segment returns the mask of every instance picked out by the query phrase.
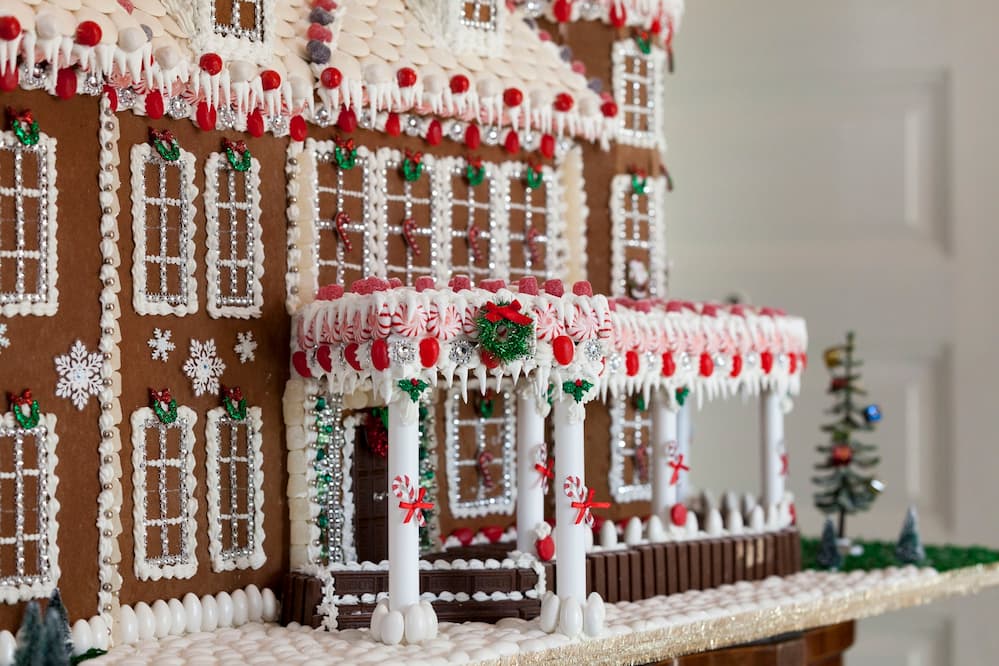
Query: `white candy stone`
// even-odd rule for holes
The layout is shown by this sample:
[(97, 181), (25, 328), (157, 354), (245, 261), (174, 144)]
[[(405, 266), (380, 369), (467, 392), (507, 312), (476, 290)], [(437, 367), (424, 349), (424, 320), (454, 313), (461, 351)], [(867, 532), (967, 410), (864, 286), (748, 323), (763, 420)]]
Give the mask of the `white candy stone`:
[(218, 605), (214, 596), (206, 594), (201, 599), (202, 616), (201, 625), (201, 631), (209, 632), (214, 631), (219, 627), (219, 618)]
[(733, 509), (728, 512), (726, 524), (726, 529), (733, 534), (738, 534), (743, 532), (744, 526), (742, 514), (738, 509)]
[(262, 592), (262, 619), (266, 622), (273, 622), (277, 620), (278, 616), (278, 605), (277, 600), (273, 592), (270, 588), (265, 588)]
[(404, 617), (405, 625), (404, 629), (406, 642), (410, 644), (417, 644), (423, 642), (427, 637), (427, 633), (426, 618), (423, 610), (419, 604), (412, 604), (406, 611)]
[(202, 606), (200, 600), (192, 593), (187, 593), (183, 598), (183, 606), (186, 618), (186, 631), (189, 633), (195, 633), (201, 631), (202, 619)]
[(735, 492), (730, 490), (724, 493), (722, 507), (726, 513), (739, 509), (739, 502), (738, 497)]
[(248, 622), (248, 601), (246, 593), (243, 590), (237, 589), (231, 595), (233, 610), (232, 622), (234, 627), (239, 627)]
[(178, 65), (180, 61), (180, 56), (176, 48), (170, 45), (165, 45), (155, 50), (154, 55), (155, 60), (163, 70), (168, 70), (172, 69)]
[(583, 626), (583, 630), (586, 635), (593, 637), (600, 636), (603, 632), (605, 616), (606, 612), (603, 600), (598, 593), (592, 592), (587, 598), (584, 609)]
[(433, 607), (429, 601), (421, 601), (420, 606), (423, 610), (427, 624), (427, 640), (437, 639), (439, 627), (437, 615)]
[(119, 616), (113, 627), (115, 644), (130, 644), (138, 641), (138, 622), (134, 610), (128, 605), (124, 605), (120, 607)]
[(636, 517), (631, 517), (627, 523), (624, 532), (624, 540), (627, 545), (638, 545), (642, 540), (642, 524), (640, 518)]
[(154, 602), (152, 606), (152, 610), (155, 618), (156, 626), (155, 634), (157, 638), (162, 638), (166, 636), (170, 633), (172, 622), (172, 615), (168, 603), (161, 599)]
[(402, 640), (405, 628), (405, 624), (402, 612), (389, 610), (380, 621), (380, 637), (382, 642), (387, 645), (396, 645)]
[(606, 520), (601, 527), (600, 532), (600, 539), (601, 545), (605, 548), (616, 546), (618, 543), (618, 539), (616, 526), (612, 520)]
[(687, 515), (686, 527), (688, 536), (693, 537), (697, 536), (699, 529), (699, 525), (697, 516), (694, 512), (690, 511)]
[(552, 591), (547, 591), (542, 600), (539, 625), (541, 629), (546, 633), (550, 633), (554, 632), (558, 625), (560, 600)]
[(750, 512), (750, 528), (752, 531), (761, 532), (765, 530), (766, 524), (763, 508), (757, 504)]
[(594, 545), (594, 541), (593, 530), (588, 528), (584, 532), (584, 544), (585, 548), (588, 552), (592, 549)]
[(99, 615), (90, 618), (88, 622), (92, 631), (93, 643), (93, 647), (104, 650), (109, 649), (110, 637), (107, 626), (103, 618)]
[[(93, 632), (89, 623), (85, 620), (79, 619), (72, 625), (71, 638), (73, 645), (73, 652), (75, 656), (86, 652), (94, 646), (94, 639)], [(10, 662), (3, 660), (3, 650), (0, 646), (0, 663), (5, 664)], [(2, 636), (0, 636), (0, 641), (2, 641)]]
[(233, 602), (231, 597), (228, 593), (223, 591), (217, 594), (215, 598), (218, 608), (218, 621), (219, 627), (231, 627), (233, 623)]
[(247, 82), (256, 75), (256, 67), (252, 64), (246, 61), (240, 60), (234, 60), (229, 62), (229, 66), (230, 80), (234, 83), (240, 83)]
[(141, 29), (136, 27), (127, 27), (120, 31), (118, 40), (122, 50), (127, 53), (131, 53), (139, 49), (146, 43), (147, 39), (145, 32)]
[(571, 638), (576, 637), (582, 631), (583, 621), (582, 609), (578, 600), (574, 597), (568, 597), (561, 600), (561, 606), (559, 616), (559, 632)]
[(381, 624), (385, 617), (389, 611), (387, 598), (379, 601), (372, 614), (370, 622), (370, 628), (372, 636), (375, 640), (381, 640)]
[(754, 494), (747, 492), (743, 495), (742, 502), (742, 510), (745, 515), (749, 515), (756, 506), (758, 506), (758, 501)]
[[(651, 515), (646, 526), (647, 537), (650, 542), (660, 542), (666, 539), (662, 521), (658, 515)], [(692, 513), (688, 513), (688, 521), (691, 514)]]
[(5, 630), (0, 632), (0, 664), (8, 665), (13, 663), (14, 655), (16, 648), (16, 641), (12, 633)]
[(35, 22), (35, 31), (38, 38), (42, 40), (49, 40), (61, 36), (57, 18), (53, 14), (43, 13), (36, 17)]
[(724, 527), (720, 512), (715, 508), (711, 508), (708, 513), (705, 526), (705, 530), (709, 536), (717, 536), (722, 534)]
[(248, 617), (248, 621), (253, 622), (258, 622), (261, 620), (263, 611), (263, 601), (261, 593), (259, 589), (255, 584), (251, 584), (245, 590), (247, 599)]
[(137, 622), (138, 640), (149, 640), (155, 637), (156, 631), (156, 621), (154, 613), (148, 604), (144, 602), (140, 602), (136, 604), (134, 611), (136, 616)]
[(187, 618), (186, 611), (182, 603), (175, 598), (168, 601), (168, 607), (171, 613), (171, 618), (170, 635), (180, 635), (184, 634), (187, 628)]

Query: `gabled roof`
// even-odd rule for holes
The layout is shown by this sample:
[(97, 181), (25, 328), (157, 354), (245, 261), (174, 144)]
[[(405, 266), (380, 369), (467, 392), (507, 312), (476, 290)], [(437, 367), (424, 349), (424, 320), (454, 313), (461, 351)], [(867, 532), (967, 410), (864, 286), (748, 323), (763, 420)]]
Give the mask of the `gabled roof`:
[[(107, 84), (119, 91), (119, 105), (145, 113), (145, 93), (160, 91), (169, 115), (196, 118), (200, 102), (216, 107), (220, 126), (245, 129), (247, 114), (259, 109), (273, 133), (285, 134), (293, 115), (324, 124), (337, 116), (339, 105), (382, 111), (413, 112), (520, 128), (527, 126), (542, 132), (605, 140), (614, 134), (620, 119), (603, 117), (600, 97), (586, 87), (586, 79), (560, 58), (556, 45), (542, 41), (518, 14), (506, 15), (500, 25), (505, 48), (489, 55), (455, 51), (451, 44), (427, 33), (402, 0), (345, 0), (339, 7), (331, 0), (268, 0), (264, 45), (252, 48), (204, 35), (197, 27), (203, 23), (208, 3), (188, 0), (4, 0), (0, 13), (0, 74), (19, 59), (23, 63), (18, 83), (24, 88), (45, 88), (53, 93), (66, 92), (71, 85), (68, 67), (78, 69), (76, 90), (96, 95)], [(522, 103), (512, 107), (504, 103), (504, 93), (512, 87), (522, 92)], [(0, 83), (11, 85), (9, 73)], [(221, 60), (203, 57), (214, 52)], [(501, 1), (499, 11), (509, 11)]]

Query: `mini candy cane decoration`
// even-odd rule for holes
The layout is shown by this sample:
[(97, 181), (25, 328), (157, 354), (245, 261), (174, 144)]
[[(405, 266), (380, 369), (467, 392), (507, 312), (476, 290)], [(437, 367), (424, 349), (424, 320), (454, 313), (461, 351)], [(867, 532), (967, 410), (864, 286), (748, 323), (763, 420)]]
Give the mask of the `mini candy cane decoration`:
[(352, 251), (352, 241), (349, 239), (347, 227), (351, 222), (349, 215), (344, 211), (339, 211), (334, 220), (337, 234), (340, 239), (345, 251), (349, 253)]
[(475, 225), (471, 225), (468, 229), (467, 238), (468, 248), (472, 258), (472, 263), (478, 263), (481, 259), (481, 251), (479, 244), (480, 230)]
[(414, 256), (421, 256), (421, 248), (417, 245), (415, 236), (416, 222), (413, 218), (406, 218), (402, 224), (402, 234), (406, 242)]
[(421, 487), (417, 490), (408, 475), (394, 477), (391, 487), (393, 494), (400, 500), (399, 508), (407, 512), (402, 523), (407, 524), (415, 517), (419, 526), (425, 526), (425, 520), (422, 511), (433, 509), (435, 505), (425, 501), (426, 488)]
[(536, 228), (532, 227), (528, 230), (526, 240), (530, 259), (532, 264), (536, 264), (540, 262), (540, 254), (538, 246), (539, 238), (541, 234)]
[(671, 458), (668, 463), (669, 467), (673, 469), (669, 484), (672, 486), (678, 483), (681, 471), (689, 471), (690, 469), (688, 465), (684, 464), (684, 456), (682, 453), (674, 458)]
[(547, 494), (549, 484), (549, 480), (554, 480), (554, 459), (547, 457), (544, 445), (539, 445), (538, 449), (538, 462), (535, 463), (534, 468), (540, 475), (543, 494)]
[(588, 527), (592, 527), (594, 520), (590, 510), (596, 508), (610, 508), (610, 502), (593, 502), (594, 490), (584, 485), (578, 476), (567, 476), (564, 485), (564, 493), (572, 500), (571, 507), (579, 510), (574, 523), (578, 525), (584, 522)]
[(482, 486), (486, 489), (491, 489), (495, 486), (489, 466), (495, 458), (490, 451), (481, 451), (477, 457), (476, 462), (476, 466), (479, 474), (482, 480)]
[(639, 480), (642, 484), (648, 482), (649, 476), (649, 465), (647, 444), (643, 443), (637, 447), (634, 452), (634, 458)]

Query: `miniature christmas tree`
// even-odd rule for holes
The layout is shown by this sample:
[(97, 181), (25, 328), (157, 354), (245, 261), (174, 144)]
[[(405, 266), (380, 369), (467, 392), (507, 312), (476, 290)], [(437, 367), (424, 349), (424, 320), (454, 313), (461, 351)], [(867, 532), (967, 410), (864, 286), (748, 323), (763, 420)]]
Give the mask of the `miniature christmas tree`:
[(915, 508), (910, 506), (907, 512), (895, 550), (895, 554), (898, 561), (903, 564), (920, 564), (925, 560), (926, 556), (919, 533), (918, 524), (918, 518)]
[(826, 518), (822, 533), (818, 552), (816, 558), (817, 563), (821, 568), (834, 570), (839, 569), (842, 565), (843, 557), (838, 548), (836, 531), (831, 518)]
[(37, 601), (32, 600), (27, 604), (17, 636), (17, 646), (14, 656), (14, 666), (31, 666), (44, 663), (44, 629), (39, 605)]
[(42, 628), (42, 661), (36, 662), (45, 666), (69, 666), (72, 654), (72, 644), (67, 642), (68, 628), (64, 609), (60, 606), (55, 608), (50, 604), (46, 611), (44, 618), (44, 624)]
[(67, 659), (73, 652), (73, 646), (67, 609), (63, 603), (59, 589), (55, 588), (50, 596), (45, 616), (46, 628), (48, 628), (49, 616), (54, 614), (58, 619), (58, 624), (61, 628), (61, 640), (65, 644)]
[(824, 353), (825, 364), (832, 375), (828, 392), (835, 397), (835, 404), (826, 412), (834, 416), (835, 420), (822, 426), (822, 431), (829, 434), (830, 442), (816, 447), (825, 459), (815, 467), (820, 473), (812, 478), (819, 488), (814, 497), (817, 508), (825, 514), (839, 514), (838, 534), (841, 539), (845, 537), (846, 515), (868, 510), (884, 485), (872, 473), (880, 459), (875, 453), (877, 449), (875, 445), (858, 441), (855, 433), (872, 431), (881, 417), (880, 408), (874, 404), (863, 406), (859, 399), (867, 394), (859, 385), (861, 362), (854, 358), (854, 334), (849, 331), (845, 344), (829, 348)]

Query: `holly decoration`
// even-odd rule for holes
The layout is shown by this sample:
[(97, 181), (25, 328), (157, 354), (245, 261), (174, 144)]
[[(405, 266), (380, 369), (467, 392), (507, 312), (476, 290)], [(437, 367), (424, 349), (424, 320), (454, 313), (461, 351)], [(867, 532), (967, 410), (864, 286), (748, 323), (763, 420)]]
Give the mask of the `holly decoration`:
[(180, 150), (178, 142), (170, 130), (162, 130), (150, 128), (149, 134), (152, 144), (161, 158), (169, 162), (176, 161), (180, 156)]
[(485, 395), (476, 396), (474, 400), (474, 405), (477, 415), (483, 419), (488, 419), (494, 417), (496, 393), (492, 389), (488, 389)]
[(39, 127), (37, 121), (34, 119), (33, 112), (29, 109), (17, 111), (11, 107), (7, 107), (7, 114), (10, 127), (21, 144), (25, 146), (32, 146), (38, 143), (39, 139)]
[(229, 163), (233, 169), (239, 172), (244, 172), (248, 171), (252, 163), (252, 156), (244, 141), (240, 140), (234, 142), (227, 139), (223, 139), (223, 146)]
[(342, 140), (338, 138), (335, 140), (334, 157), (338, 167), (342, 170), (352, 170), (356, 164), (357, 152), (353, 139)]
[(422, 153), (406, 150), (404, 159), (401, 167), (402, 175), (407, 182), (414, 182), (420, 178), (423, 170)]
[(870, 508), (883, 486), (872, 472), (881, 459), (876, 454), (877, 446), (856, 440), (856, 433), (873, 431), (880, 416), (880, 409), (858, 405), (858, 398), (867, 394), (859, 385), (861, 362), (854, 358), (855, 340), (853, 332), (848, 332), (845, 343), (826, 350), (824, 358), (831, 377), (828, 392), (835, 397), (835, 403), (827, 412), (835, 418), (820, 429), (829, 435), (830, 442), (816, 447), (824, 459), (814, 467), (820, 472), (812, 478), (818, 489), (814, 496), (815, 506), (825, 514), (839, 514), (838, 533), (840, 538), (845, 537), (845, 521), (847, 515), (864, 511)]
[(414, 403), (418, 402), (424, 390), (430, 386), (428, 382), (415, 378), (411, 379), (403, 379), (398, 381), (397, 385), (400, 390), (407, 394)]
[(225, 409), (230, 418), (237, 421), (242, 421), (246, 419), (247, 413), (247, 402), (240, 387), (223, 388), (222, 402)]
[(644, 30), (636, 32), (634, 39), (638, 48), (643, 54), (647, 55), (651, 53), (652, 38), (649, 32)]
[(475, 187), (481, 184), (484, 180), (486, 172), (485, 168), (482, 162), (481, 158), (473, 158), (468, 158), (465, 173), (466, 180), (469, 186)]
[(531, 352), (531, 344), (534, 338), (534, 322), (529, 316), (521, 312), (521, 304), (515, 300), (511, 302), (488, 302), (480, 311), (476, 319), (479, 343), (483, 349), (498, 361), (505, 363), (528, 356)]
[(645, 412), (647, 408), (646, 401), (644, 396), (640, 394), (633, 397), (633, 406), (635, 410), (641, 412)]
[(647, 192), (648, 177), (645, 171), (640, 169), (636, 169), (631, 172), (631, 185), (633, 194), (640, 196), (645, 195)]
[(528, 189), (536, 189), (543, 183), (543, 171), (538, 165), (529, 165), (526, 170), (525, 175), (525, 183)]
[(167, 425), (174, 423), (178, 416), (177, 403), (167, 387), (159, 391), (153, 389), (149, 389), (151, 406), (158, 419), (162, 424)]
[(574, 381), (565, 381), (562, 386), (563, 392), (573, 397), (576, 402), (578, 403), (582, 401), (583, 397), (589, 390), (593, 388), (593, 384), (586, 380), (582, 379), (578, 379)]
[(376, 407), (371, 409), (365, 421), (365, 440), (369, 448), (377, 455), (382, 458), (386, 458), (388, 451), (388, 409), (385, 407)]
[(33, 399), (31, 389), (25, 389), (20, 395), (10, 394), (8, 396), (11, 410), (17, 422), (22, 429), (29, 430), (36, 427), (40, 421), (40, 409), (37, 400)]
[(683, 387), (676, 389), (675, 396), (677, 404), (682, 407), (690, 393), (690, 389), (687, 387)]

